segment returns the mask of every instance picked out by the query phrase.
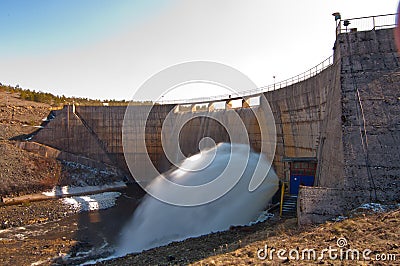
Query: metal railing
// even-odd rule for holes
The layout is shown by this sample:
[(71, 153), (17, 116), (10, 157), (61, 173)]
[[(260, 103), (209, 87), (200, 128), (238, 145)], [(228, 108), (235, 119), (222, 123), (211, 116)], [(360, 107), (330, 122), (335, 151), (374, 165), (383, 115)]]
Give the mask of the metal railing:
[[(227, 94), (208, 97), (174, 100), (162, 100), (156, 101), (157, 104), (185, 104), (202, 103), (220, 101), (250, 96), (265, 92), (283, 88), (310, 78), (318, 74), (333, 64), (333, 56), (330, 56), (319, 64), (300, 74), (285, 80), (265, 86), (235, 93), (231, 93)], [(396, 18), (399, 13), (389, 14), (355, 18), (338, 20), (336, 30), (336, 34), (346, 33), (354, 31), (366, 31), (389, 28), (392, 28), (396, 26)]]
[(280, 201), (280, 210), (279, 214), (281, 218), (282, 217), (283, 207), (284, 198), (285, 192), (285, 182), (282, 182), (281, 190)]
[(270, 91), (283, 88), (291, 85), (305, 80), (317, 75), (318, 74), (333, 64), (333, 56), (331, 56), (326, 59), (317, 65), (313, 67), (302, 73), (288, 79), (266, 86), (259, 88), (265, 91)]
[(244, 97), (247, 97), (269, 91), (277, 90), (305, 80), (315, 76), (333, 64), (333, 56), (331, 56), (326, 59), (317, 65), (300, 74), (282, 81), (265, 86), (253, 89), (243, 91), (239, 92), (213, 96), (207, 97), (203, 97), (187, 99), (173, 100), (160, 100), (155, 103), (160, 104), (189, 104), (200, 103), (213, 102)]
[(356, 31), (366, 31), (375, 30), (379, 29), (392, 28), (396, 26), (396, 21), (397, 13), (389, 14), (373, 16), (345, 19), (339, 20), (336, 29), (336, 35), (343, 33), (351, 32)]

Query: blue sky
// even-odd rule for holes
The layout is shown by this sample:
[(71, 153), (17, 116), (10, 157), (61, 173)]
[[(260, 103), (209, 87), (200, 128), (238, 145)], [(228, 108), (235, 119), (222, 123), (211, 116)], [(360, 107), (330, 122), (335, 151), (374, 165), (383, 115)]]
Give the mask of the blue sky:
[[(392, 13), (396, 12), (398, 0), (338, 0), (332, 1), (310, 0), (284, 0), (280, 1), (260, 0), (116, 0), (0, 0), (0, 82), (61, 95), (107, 99), (131, 99), (136, 89), (154, 74), (172, 65), (197, 60), (219, 62), (238, 69), (260, 86), (273, 83), (273, 76), (279, 81), (300, 73), (317, 64), (332, 54), (332, 49), (335, 39), (335, 22), (331, 14), (338, 11), (346, 18)], [(183, 98), (204, 96), (216, 93), (215, 89), (206, 91), (188, 87), (174, 96)]]
[(128, 27), (139, 23), (144, 19), (153, 15), (167, 3), (165, 0), (152, 0), (148, 1), (132, 0), (120, 0), (116, 1), (100, 0), (71, 0), (65, 1), (43, 0), (38, 1), (26, 0), (1, 0), (0, 5), (0, 30), (1, 34), (0, 51), (0, 57), (17, 57), (29, 55), (40, 55), (88, 45), (92, 43), (101, 41), (124, 30)]

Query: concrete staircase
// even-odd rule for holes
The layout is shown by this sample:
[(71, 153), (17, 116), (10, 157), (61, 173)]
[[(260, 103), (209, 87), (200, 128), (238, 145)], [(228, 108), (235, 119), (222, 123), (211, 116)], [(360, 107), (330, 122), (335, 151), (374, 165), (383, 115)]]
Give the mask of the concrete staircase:
[(285, 218), (292, 218), (297, 217), (297, 195), (293, 195), (285, 194), (284, 197), (282, 209), (282, 217)]

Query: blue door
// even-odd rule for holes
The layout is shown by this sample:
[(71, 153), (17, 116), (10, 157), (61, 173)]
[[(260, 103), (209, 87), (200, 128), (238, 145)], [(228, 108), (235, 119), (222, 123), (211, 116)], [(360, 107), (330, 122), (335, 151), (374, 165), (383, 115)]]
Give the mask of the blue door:
[(298, 195), (300, 185), (307, 186), (313, 186), (314, 182), (314, 176), (296, 175), (291, 175), (290, 178), (290, 194), (294, 195)]
[(317, 164), (316, 161), (306, 161), (303, 159), (298, 161), (294, 160), (290, 162), (290, 191), (289, 189), (290, 194), (294, 195), (298, 195), (300, 185), (305, 186), (313, 186), (314, 184), (314, 178)]
[(290, 194), (295, 195), (299, 194), (298, 193), (300, 182), (300, 176), (292, 175), (290, 177)]

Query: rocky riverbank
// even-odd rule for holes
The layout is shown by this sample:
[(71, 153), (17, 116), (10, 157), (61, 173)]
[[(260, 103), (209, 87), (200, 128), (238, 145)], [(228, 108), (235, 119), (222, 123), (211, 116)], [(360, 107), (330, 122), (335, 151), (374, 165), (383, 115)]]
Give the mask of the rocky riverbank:
[[(49, 200), (47, 201), (34, 202), (17, 205), (0, 207), (0, 265), (29, 265), (34, 262), (48, 259), (68, 252), (77, 242), (71, 232), (77, 229), (77, 224), (72, 223), (68, 228), (63, 228), (56, 225), (57, 221), (75, 215), (76, 211), (67, 205), (61, 203), (60, 200)], [(45, 239), (40, 236), (45, 234), (45, 231), (37, 232), (33, 229), (25, 229), (40, 226), (52, 230), (59, 235), (65, 235), (65, 237), (59, 237)]]
[(52, 221), (74, 214), (76, 211), (65, 204), (61, 204), (60, 200), (46, 200), (48, 201), (36, 202), (28, 202), (21, 204), (17, 205), (7, 206), (0, 207), (0, 229), (4, 229), (12, 227), (18, 227), (27, 225)]
[[(298, 227), (296, 219), (283, 220), (276, 217), (251, 226), (233, 227), (228, 231), (214, 233), (173, 243), (136, 254), (131, 254), (124, 257), (94, 263), (98, 265), (243, 265), (253, 265), (267, 263), (281, 263), (298, 264), (305, 261), (290, 259), (283, 261), (276, 257), (269, 261), (258, 258), (258, 251), (267, 245), (271, 248), (278, 248), (299, 250), (310, 248), (321, 250), (330, 246), (336, 247), (338, 239), (345, 238), (348, 243), (348, 248), (367, 249), (373, 250), (371, 257), (379, 254), (395, 254), (400, 261), (400, 249), (398, 231), (400, 224), (400, 205), (385, 206), (377, 204), (367, 204), (335, 220), (316, 226)], [(119, 207), (101, 211), (77, 213), (77, 209), (72, 209), (58, 200), (29, 203), (16, 206), (7, 206), (0, 208), (0, 221), (8, 220), (7, 229), (0, 230), (0, 265), (55, 265), (73, 265), (82, 263), (89, 259), (96, 259), (111, 255), (114, 247), (109, 245), (106, 249), (101, 249), (104, 233), (108, 233), (108, 239), (117, 238), (125, 223), (129, 221), (135, 207), (143, 195), (135, 191), (133, 198), (123, 193)], [(340, 261), (324, 258), (323, 260), (311, 261), (321, 264), (334, 265), (340, 262), (341, 265), (352, 265), (353, 261), (348, 260)], [(393, 261), (379, 261), (379, 265), (393, 265)], [(122, 206), (132, 206), (129, 212)], [(377, 264), (376, 257), (372, 257), (374, 264)]]
[[(111, 251), (111, 246), (118, 238), (118, 234), (125, 224), (130, 220), (134, 210), (143, 196), (144, 192), (139, 186), (132, 185), (117, 192), (107, 192), (89, 195), (35, 202), (27, 202), (16, 205), (0, 207), (0, 265), (29, 265), (36, 263), (35, 265), (72, 265), (81, 263), (90, 258), (96, 258), (109, 255)], [(117, 203), (118, 207), (112, 207)]]
[[(323, 265), (352, 265), (356, 264), (393, 265), (400, 261), (400, 248), (398, 230), (400, 226), (400, 209), (394, 210), (387, 209), (380, 211), (369, 209), (358, 209), (348, 218), (338, 221), (330, 221), (317, 226), (298, 227), (296, 219), (284, 220), (272, 220), (249, 227), (240, 227), (224, 232), (216, 233), (196, 238), (189, 239), (139, 253), (125, 256), (125, 257), (97, 263), (97, 265), (221, 265), (281, 265), (282, 263), (290, 265), (307, 265), (317, 263)], [(313, 249), (318, 252), (331, 247), (337, 250), (341, 249), (338, 245), (343, 242), (343, 251), (350, 249), (356, 249), (362, 252), (366, 249), (371, 249), (367, 261), (360, 254), (360, 259), (346, 259), (341, 260), (327, 255), (321, 259), (301, 259), (302, 250)], [(265, 249), (266, 245), (275, 252), (271, 260), (268, 256), (259, 258), (259, 250)], [(276, 253), (280, 248), (287, 251), (283, 259), (279, 258)], [(293, 257), (289, 258), (289, 250), (294, 250)], [(300, 254), (298, 260), (296, 256), (296, 250)], [(319, 257), (322, 253), (317, 253)]]

